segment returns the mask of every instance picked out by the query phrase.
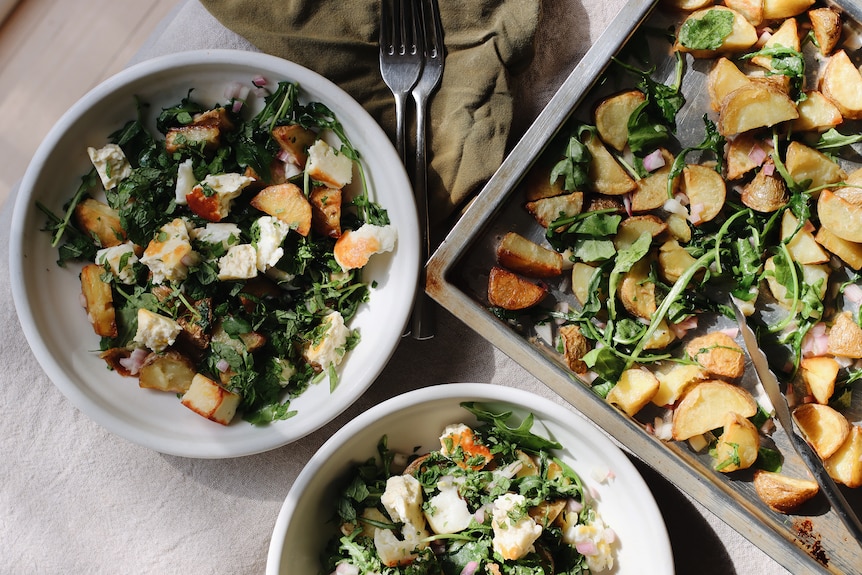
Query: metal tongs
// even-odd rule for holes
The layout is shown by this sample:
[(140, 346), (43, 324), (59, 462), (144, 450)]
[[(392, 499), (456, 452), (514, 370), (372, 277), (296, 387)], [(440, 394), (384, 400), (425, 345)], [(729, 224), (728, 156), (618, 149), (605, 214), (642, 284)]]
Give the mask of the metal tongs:
[(862, 523), (824, 466), (820, 458), (804, 437), (800, 428), (795, 424), (784, 396), (780, 391), (778, 379), (769, 367), (767, 357), (760, 347), (753, 331), (748, 325), (745, 317), (731, 297), (730, 306), (733, 310), (749, 356), (759, 380), (773, 405), (776, 418), (786, 433), (796, 451), (817, 482), (835, 512), (856, 540), (862, 545)]

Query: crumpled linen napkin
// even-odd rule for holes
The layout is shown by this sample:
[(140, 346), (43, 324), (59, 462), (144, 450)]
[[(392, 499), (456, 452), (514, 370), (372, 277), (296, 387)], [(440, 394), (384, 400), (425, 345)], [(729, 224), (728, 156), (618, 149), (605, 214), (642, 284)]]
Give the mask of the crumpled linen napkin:
[[(428, 186), (432, 222), (441, 222), (467, 201), (487, 180), (500, 165), (505, 153), (513, 118), (513, 104), (510, 77), (530, 62), (540, 14), (540, 2), (536, 0), (439, 0), (447, 54), (441, 87), (431, 100), (428, 117)], [(378, 48), (380, 0), (255, 0), (201, 0), (204, 7), (224, 25), (245, 38), (260, 50), (292, 61), (315, 71), (334, 82), (362, 104), (383, 127), (394, 141), (395, 125), (394, 100), (380, 73)]]

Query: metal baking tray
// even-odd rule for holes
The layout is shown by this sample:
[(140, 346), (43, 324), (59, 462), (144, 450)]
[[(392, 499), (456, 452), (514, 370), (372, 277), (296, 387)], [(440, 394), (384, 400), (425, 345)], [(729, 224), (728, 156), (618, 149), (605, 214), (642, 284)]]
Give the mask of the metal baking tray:
[[(822, 503), (800, 515), (783, 515), (773, 512), (758, 499), (749, 480), (741, 480), (718, 473), (711, 468), (709, 457), (695, 452), (685, 443), (665, 442), (646, 432), (643, 425), (600, 399), (565, 366), (549, 344), (528, 329), (516, 329), (490, 312), (486, 298), (488, 273), (495, 260), (495, 247), (501, 235), (514, 230), (539, 242), (544, 232), (524, 209), (519, 187), (533, 163), (571, 118), (587, 119), (596, 99), (611, 89), (603, 75), (610, 61), (643, 25), (663, 29), (680, 21), (678, 14), (665, 13), (654, 0), (630, 0), (583, 58), (428, 261), (426, 293), (539, 379), (626, 448), (793, 573), (850, 573), (862, 570), (862, 550), (821, 497)], [(690, 118), (678, 118), (679, 140), (684, 142), (686, 125), (690, 126), (696, 143), (702, 138), (703, 126), (700, 118), (706, 108), (705, 67), (689, 58), (682, 88), (688, 100), (700, 100)], [(772, 436), (785, 458), (784, 469), (791, 475), (805, 477), (806, 471), (779, 430)], [(839, 9), (854, 27), (862, 21), (862, 7), (854, 0), (826, 2)], [(862, 511), (862, 489), (843, 491), (855, 509)], [(669, 49), (665, 67), (659, 63), (655, 77), (665, 73), (672, 79), (673, 65)], [(555, 297), (567, 297), (558, 290)]]

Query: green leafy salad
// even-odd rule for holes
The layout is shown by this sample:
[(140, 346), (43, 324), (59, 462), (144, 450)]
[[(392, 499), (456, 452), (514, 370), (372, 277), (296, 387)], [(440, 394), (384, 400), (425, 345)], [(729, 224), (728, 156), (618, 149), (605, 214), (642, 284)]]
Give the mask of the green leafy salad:
[(614, 531), (605, 525), (578, 474), (552, 453), (561, 445), (531, 433), (533, 418), (530, 414), (516, 428), (507, 425), (511, 412), (493, 413), (477, 403), (467, 402), (461, 404), (481, 422), (472, 428), (462, 423), (447, 425), (440, 436), (440, 449), (422, 454), (400, 454), (389, 451), (385, 435), (378, 444), (379, 457), (355, 466), (336, 502), (340, 534), (330, 540), (323, 558), (325, 572), (340, 575), (386, 575), (407, 574), (451, 575), (498, 574), (571, 575), (599, 572), (613, 568), (617, 542)]
[[(301, 103), (299, 85), (285, 81), (272, 85), (259, 76), (248, 85), (228, 84), (223, 105), (198, 102), (192, 90), (173, 106), (154, 112), (155, 133), (148, 130), (149, 105), (138, 101), (138, 116), (113, 133), (102, 148), (87, 148), (93, 166), (59, 217), (40, 204), (48, 219), (46, 228), (59, 252), (59, 266), (81, 261), (82, 303), (100, 341), (101, 356), (112, 370), (136, 379), (142, 388), (178, 394), (187, 408), (218, 423), (228, 424), (238, 411), (254, 425), (292, 417), (291, 400), (328, 375), (331, 389), (338, 385), (338, 368), (346, 354), (358, 344), (361, 335), (347, 325), (371, 294), (360, 273), (372, 255), (393, 250), (397, 237), (385, 209), (370, 200), (361, 158), (330, 109), (320, 102)], [(263, 101), (259, 113), (250, 113), (254, 97)]]

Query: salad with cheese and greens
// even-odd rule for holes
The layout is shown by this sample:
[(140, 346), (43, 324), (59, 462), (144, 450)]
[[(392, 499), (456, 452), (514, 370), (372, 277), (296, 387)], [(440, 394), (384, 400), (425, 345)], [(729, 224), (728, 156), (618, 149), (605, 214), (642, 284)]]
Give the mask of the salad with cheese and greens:
[[(238, 411), (251, 423), (262, 424), (291, 417), (290, 401), (327, 375), (332, 390), (338, 385), (338, 366), (361, 337), (348, 324), (374, 287), (363, 281), (362, 269), (372, 255), (393, 250), (398, 237), (385, 209), (371, 200), (360, 154), (331, 110), (319, 102), (301, 103), (299, 85), (289, 82), (271, 83), (259, 76), (246, 85), (228, 84), (221, 105), (197, 101), (193, 90), (174, 105), (156, 112), (155, 131), (148, 129), (149, 105), (138, 101), (138, 116), (113, 133), (101, 148), (87, 148), (93, 166), (59, 216), (40, 205), (59, 256), (58, 265), (81, 261), (81, 302), (100, 341), (100, 355), (115, 372), (138, 379), (139, 387), (178, 394), (186, 408), (226, 426)], [(260, 112), (250, 112), (253, 98), (262, 99)]]
[(354, 467), (337, 498), (339, 533), (330, 540), (323, 557), (323, 572), (338, 575), (457, 574), (573, 575), (602, 572), (613, 568), (618, 544), (614, 531), (604, 523), (587, 488), (576, 472), (553, 453), (562, 445), (532, 433), (533, 415), (527, 416), (516, 428), (508, 425), (512, 412), (495, 413), (478, 404), (467, 402), (460, 404), (478, 419), (479, 425), (451, 424), (442, 429), (439, 449), (425, 453), (399, 454), (388, 449), (385, 435), (378, 444), (379, 456)]

